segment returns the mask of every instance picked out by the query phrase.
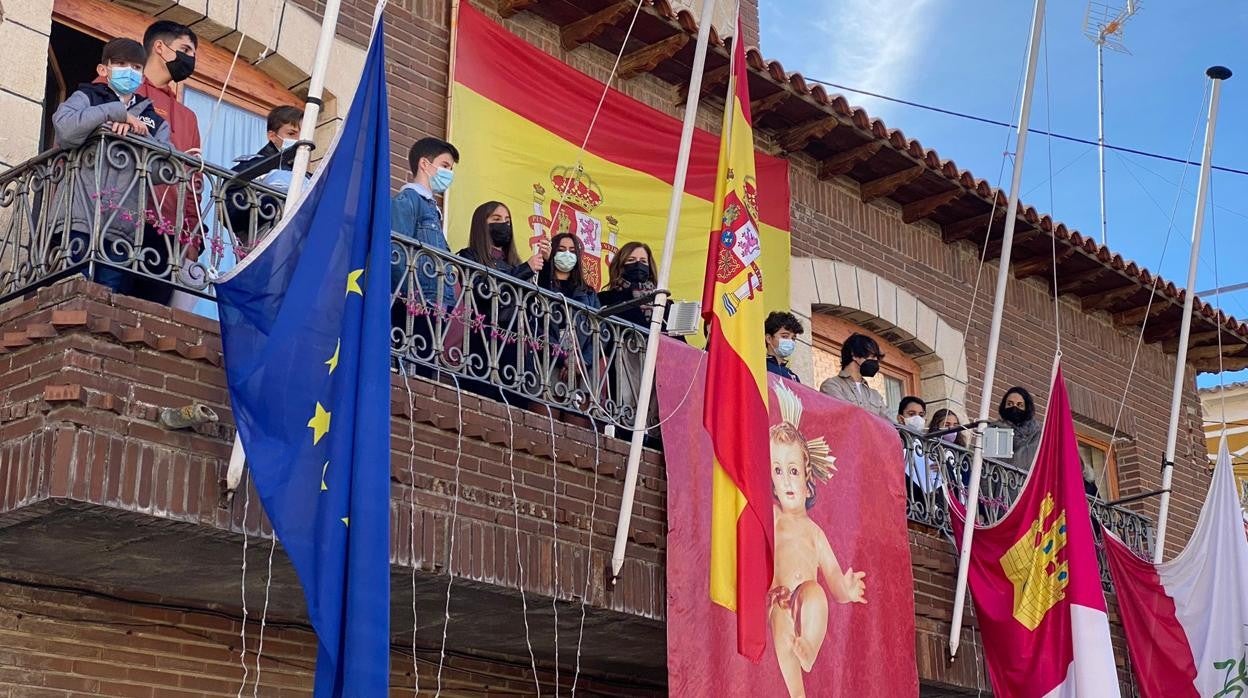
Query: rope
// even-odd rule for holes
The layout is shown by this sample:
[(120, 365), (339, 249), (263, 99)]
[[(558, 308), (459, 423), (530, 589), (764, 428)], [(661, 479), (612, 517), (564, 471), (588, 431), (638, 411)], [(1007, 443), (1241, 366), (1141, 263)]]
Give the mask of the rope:
[(531, 632), (528, 617), (527, 595), (525, 589), (525, 572), (520, 542), (519, 513), (519, 502), (517, 494), (514, 462), (515, 454), (515, 422), (512, 415), (512, 408), (506, 389), (500, 392), (507, 412), (508, 426), (508, 461), (513, 509), (513, 536), (518, 573), (518, 585), (522, 602), (525, 637), (535, 684), (536, 696), (540, 698), (541, 688), (536, 665), (535, 655), (531, 639)]
[(261, 676), (261, 665), (260, 661), (263, 653), (264, 640), (267, 621), (267, 613), (269, 605), (272, 579), (272, 568), (277, 539), (275, 531), (272, 536), (268, 558), (264, 602), (255, 659), (255, 680), (253, 686), (253, 698), (258, 698)]
[[(1053, 182), (1054, 178), (1051, 127), (1051, 105), (1052, 101), (1050, 86), (1051, 63), (1048, 50), (1048, 34), (1046, 22), (1042, 30), (1045, 65), (1044, 77), (1046, 100), (1045, 108), (1047, 161), (1049, 173), (1048, 181), (1049, 199), (1049, 211), (1056, 212)], [(1055, 350), (1058, 357), (1062, 353), (1061, 344), (1060, 299), (1059, 295), (1056, 244), (1056, 234), (1049, 235), (1051, 247)]]
[[(635, 26), (638, 17), (644, 4), (644, 0), (636, 0), (637, 5), (607, 79), (604, 84), (603, 89), (581, 145), (579, 149), (576, 161), (576, 173), (578, 177), (583, 171), (583, 158), (601, 111), (615, 78), (625, 50)], [(569, 188), (565, 186), (558, 202), (552, 213), (551, 221), (552, 233), (557, 228), (559, 216), (564, 206)]]
[(559, 646), (559, 611), (558, 606), (560, 586), (559, 571), (559, 552), (558, 539), (559, 483), (555, 428), (552, 406), (546, 405), (551, 440), (552, 492), (552, 512), (551, 519), (552, 533), (553, 589), (551, 605), (554, 617), (554, 647), (555, 651), (554, 666), (554, 678), (555, 696), (558, 697), (560, 686)]
[(247, 652), (246, 637), (246, 630), (249, 614), (247, 605), (246, 586), (248, 539), (246, 525), (250, 496), (250, 478), (245, 478), (240, 485), (244, 493), (244, 498), (241, 529), (243, 534), (243, 548), (241, 570), (241, 584), (242, 620), (240, 630), (240, 662), (243, 672), (242, 680), (235, 698), (242, 698), (243, 692), (248, 683), (249, 671), (246, 659)]
[(581, 667), (582, 647), (587, 606), (593, 575), (593, 541), (599, 478), (598, 473), (600, 462), (600, 450), (601, 440), (597, 422), (590, 416), (591, 427), (594, 434), (594, 444), (593, 483), (587, 540), (585, 580), (581, 594), (580, 623), (579, 623), (575, 672), (571, 690), (571, 695), (575, 698)]
[(409, 544), (408, 548), (410, 569), (412, 628), (411, 636), (412, 658), (412, 668), (415, 693), (419, 694), (419, 670), (416, 656), (418, 623), (416, 599), (416, 585), (417, 575), (415, 531), (416, 509), (416, 494), (414, 461), (415, 451), (415, 431), (413, 415), (414, 411), (414, 396), (410, 386), (410, 379), (407, 371), (400, 371), (408, 397), (409, 447), (408, 471), (409, 483), (408, 501), (409, 517)]
[(460, 480), (463, 438), (463, 415), (462, 394), (457, 376), (450, 374), (456, 388), (457, 422), (459, 428), (457, 433), (456, 454), (454, 463), (455, 477), (451, 517), (448, 530), (447, 572), (448, 576), (444, 609), (444, 620), (437, 676), (437, 687), (435, 698), (441, 695), (443, 685), (442, 678), (446, 655), (446, 645), (450, 619), (450, 603), (454, 576), (454, 557), (458, 507), (462, 494), (460, 490)]
[[(1112, 430), (1109, 445), (1110, 454), (1116, 447), (1116, 442), (1138, 360), (1160, 277), (1154, 275), (1145, 312), (1120, 401), (1119, 407)], [(1182, 185), (1187, 175), (1186, 164), (1181, 173), (1180, 182), (1170, 214), (1158, 262), (1156, 268), (1160, 269), (1164, 261), (1174, 224), (1174, 220), (1182, 195)], [(1189, 158), (1199, 132), (1200, 120), (1200, 111), (1189, 142), (1188, 157)], [(1152, 203), (1160, 209), (1160, 206), (1139, 180), (1135, 179)], [(1203, 112), (1204, 97), (1202, 97), (1201, 110)], [(1134, 175), (1127, 167), (1127, 171), (1134, 179)]]

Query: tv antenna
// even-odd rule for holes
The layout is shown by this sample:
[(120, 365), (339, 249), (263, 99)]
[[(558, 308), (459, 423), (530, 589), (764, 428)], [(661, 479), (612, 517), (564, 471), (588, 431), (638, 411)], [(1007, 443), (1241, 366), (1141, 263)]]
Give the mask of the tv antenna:
[(1114, 2), (1101, 2), (1090, 0), (1086, 10), (1083, 28), (1084, 35), (1096, 44), (1097, 54), (1098, 137), (1099, 182), (1101, 218), (1100, 222), (1101, 244), (1108, 245), (1105, 175), (1105, 156), (1103, 54), (1106, 48), (1121, 53), (1130, 54), (1123, 41), (1123, 30), (1126, 23), (1136, 14), (1141, 4), (1139, 0), (1125, 0), (1125, 4)]

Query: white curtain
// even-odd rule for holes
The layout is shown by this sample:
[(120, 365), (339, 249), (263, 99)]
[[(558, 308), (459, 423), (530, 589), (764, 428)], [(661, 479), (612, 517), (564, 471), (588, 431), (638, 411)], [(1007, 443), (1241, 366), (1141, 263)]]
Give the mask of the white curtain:
[[(227, 169), (232, 168), (237, 157), (255, 153), (265, 145), (267, 125), (265, 116), (259, 115), (223, 101), (218, 105), (216, 94), (209, 94), (186, 88), (184, 92), (184, 104), (195, 113), (198, 121), (204, 159), (209, 163)], [(212, 232), (216, 213), (210, 204), (211, 182), (206, 180), (204, 196), (201, 203), (204, 225)], [(224, 239), (225, 247), (223, 257), (214, 264), (219, 273), (235, 266), (237, 262), (231, 242)], [(216, 302), (197, 298), (192, 308), (196, 314), (217, 318)], [(210, 243), (201, 254), (201, 261), (206, 265), (212, 264)]]

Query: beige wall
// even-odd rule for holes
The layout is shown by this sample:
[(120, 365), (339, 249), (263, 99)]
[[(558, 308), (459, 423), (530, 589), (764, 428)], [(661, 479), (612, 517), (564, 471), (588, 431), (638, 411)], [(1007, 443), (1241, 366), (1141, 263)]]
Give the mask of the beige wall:
[(11, 167), (35, 155), (38, 149), (42, 121), (52, 0), (4, 0), (2, 21), (0, 19), (0, 44), (5, 47), (5, 70), (0, 71), (0, 118), (5, 126), (0, 135), (0, 169)]

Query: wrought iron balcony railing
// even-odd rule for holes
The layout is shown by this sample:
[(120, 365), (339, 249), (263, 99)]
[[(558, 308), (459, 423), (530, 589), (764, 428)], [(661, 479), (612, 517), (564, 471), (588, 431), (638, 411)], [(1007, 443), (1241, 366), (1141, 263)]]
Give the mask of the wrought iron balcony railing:
[[(280, 221), (285, 194), (151, 141), (100, 132), (78, 148), (50, 150), (0, 175), (0, 302), (79, 272), (95, 278), (138, 278), (160, 287), (210, 298), (212, 276), (245, 256)], [(392, 348), (397, 364), (420, 374), (454, 377), (463, 387), (521, 404), (536, 401), (628, 428), (633, 425), (646, 331), (523, 281), (395, 234), (392, 239)]]
[[(79, 148), (50, 150), (0, 175), (0, 303), (71, 274), (108, 270), (210, 298), (212, 273), (245, 256), (280, 221), (284, 194), (149, 141), (100, 133)], [(635, 416), (646, 330), (511, 276), (395, 234), (391, 240), (391, 347), (396, 366), (404, 371), (451, 380), (464, 388), (516, 404), (540, 403), (629, 429)], [(965, 447), (900, 429), (908, 476), (907, 515), (912, 521), (949, 531), (948, 510), (938, 481), (945, 480), (964, 498), (972, 459)], [(981, 479), (980, 523), (996, 522), (1016, 499), (1026, 474), (1009, 464), (986, 459)], [(1093, 516), (1144, 556), (1152, 554), (1153, 523), (1140, 514), (1090, 498)]]
[(84, 271), (95, 278), (101, 269), (164, 284), (201, 296), (210, 296), (211, 272), (243, 256), (280, 220), (284, 194), (256, 183), (241, 181), (236, 173), (204, 162), (147, 139), (117, 136), (101, 132), (76, 149), (51, 149), (0, 175), (0, 302), (60, 278)]
[[(907, 489), (907, 516), (912, 521), (951, 532), (948, 508), (940, 483), (948, 483), (960, 501), (965, 501), (970, 478), (972, 455), (969, 449), (958, 444), (938, 438), (929, 438), (902, 427), (898, 427), (905, 459)], [(1007, 512), (1017, 498), (1026, 479), (1027, 473), (1011, 464), (991, 459), (984, 459), (981, 472), (978, 520), (981, 525), (995, 523)], [(1121, 538), (1140, 555), (1151, 559), (1155, 537), (1155, 524), (1145, 516), (1119, 506), (1113, 506), (1094, 496), (1088, 495), (1092, 518)], [(1108, 584), (1106, 568), (1102, 560), (1102, 581)]]

